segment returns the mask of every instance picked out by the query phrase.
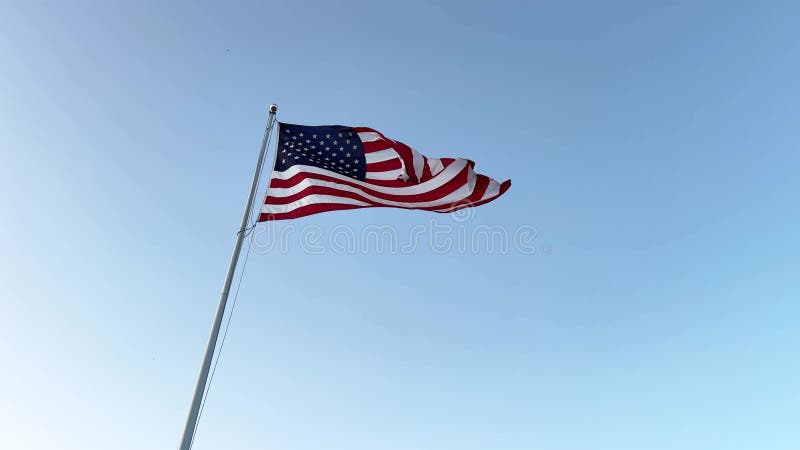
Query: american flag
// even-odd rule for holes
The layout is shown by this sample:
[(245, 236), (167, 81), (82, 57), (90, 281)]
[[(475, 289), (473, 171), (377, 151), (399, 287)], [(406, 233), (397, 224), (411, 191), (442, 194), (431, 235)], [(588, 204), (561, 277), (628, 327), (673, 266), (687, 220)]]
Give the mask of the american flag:
[(261, 210), (260, 221), (291, 219), (328, 211), (373, 207), (392, 207), (427, 210), (437, 212), (449, 212), (486, 203), (502, 195), (510, 186), (510, 179), (502, 183), (475, 172), (473, 161), (457, 158), (429, 158), (401, 142), (390, 139), (374, 129), (363, 127), (331, 126), (308, 126), (279, 123), (279, 136), (275, 166), (271, 177), (265, 202)]

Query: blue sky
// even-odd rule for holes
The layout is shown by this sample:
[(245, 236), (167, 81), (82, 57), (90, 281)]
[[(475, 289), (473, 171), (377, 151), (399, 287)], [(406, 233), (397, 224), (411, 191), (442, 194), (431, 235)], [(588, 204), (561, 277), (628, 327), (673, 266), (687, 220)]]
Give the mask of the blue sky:
[(296, 238), (285, 251), (254, 251), (194, 448), (344, 449), (539, 449), (543, 450), (794, 449), (800, 440), (799, 281), (800, 95), (797, 82), (800, 8), (793, 2), (491, 2), (231, 3), (223, 5), (151, 2), (54, 4), (4, 1), (0, 18), (0, 184), (0, 353), (0, 448), (109, 449), (173, 448), (177, 445), (250, 179), (269, 103), (280, 104), (279, 119), (291, 123), (369, 125), (432, 156), (468, 156), (482, 173), (515, 182), (506, 196), (475, 211), (467, 222), (445, 215), (384, 209), (332, 213), (276, 225), (275, 231), (314, 226), (327, 235), (337, 226), (391, 225), (403, 237), (417, 225), (499, 226), (506, 230), (536, 227), (535, 252), (438, 252), (425, 244), (408, 254), (388, 254), (372, 247), (358, 254), (309, 254)]

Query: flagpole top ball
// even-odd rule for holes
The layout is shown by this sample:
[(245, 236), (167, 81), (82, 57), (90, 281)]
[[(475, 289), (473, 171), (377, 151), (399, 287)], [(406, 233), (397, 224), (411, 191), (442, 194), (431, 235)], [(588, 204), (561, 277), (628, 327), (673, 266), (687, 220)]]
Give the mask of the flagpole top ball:
[(271, 104), (269, 108), (269, 111), (272, 113), (276, 113), (278, 110), (278, 106), (275, 104)]

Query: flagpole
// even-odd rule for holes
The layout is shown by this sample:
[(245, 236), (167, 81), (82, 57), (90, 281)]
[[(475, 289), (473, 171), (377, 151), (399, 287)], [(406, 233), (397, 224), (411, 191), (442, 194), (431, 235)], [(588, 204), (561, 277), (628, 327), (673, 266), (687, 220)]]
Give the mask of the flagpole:
[(238, 261), (255, 196), (270, 134), (274, 125), (278, 105), (272, 104), (269, 108), (269, 115), (261, 146), (260, 152), (250, 191), (239, 229), (236, 236), (236, 240), (216, 312), (199, 374), (197, 380), (185, 426), (178, 450), (190, 450), (206, 385), (210, 367), (212, 362), (221, 325), (225, 310), (230, 288), (232, 283)]

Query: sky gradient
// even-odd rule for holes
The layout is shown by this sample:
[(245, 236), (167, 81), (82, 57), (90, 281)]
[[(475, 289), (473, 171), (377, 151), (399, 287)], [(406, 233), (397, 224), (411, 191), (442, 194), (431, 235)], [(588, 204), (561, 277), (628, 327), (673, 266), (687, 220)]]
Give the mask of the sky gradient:
[(424, 243), (401, 255), (376, 248), (341, 255), (327, 240), (316, 255), (295, 238), (285, 250), (257, 247), (251, 254), (225, 349), (198, 432), (195, 449), (466, 450), (709, 450), (796, 449), (800, 438), (800, 276), (800, 176), (800, 28), (797, 2), (420, 2), (231, 2), (221, 5), (175, 2), (3, 2), (0, 22), (0, 291), (0, 355), (0, 449), (157, 449), (177, 446), (253, 169), (270, 102), (280, 105), (279, 120), (310, 125), (337, 124), (373, 127), (434, 157), (461, 156), (475, 160), (479, 172), (515, 183), (505, 196), (465, 218), (383, 208), (325, 214), (273, 225), (273, 232), (316, 227), (327, 237), (340, 225), (359, 233), (370, 225), (389, 225), (403, 238), (418, 226), (499, 227), (508, 232), (535, 226), (534, 252), (440, 251)]

